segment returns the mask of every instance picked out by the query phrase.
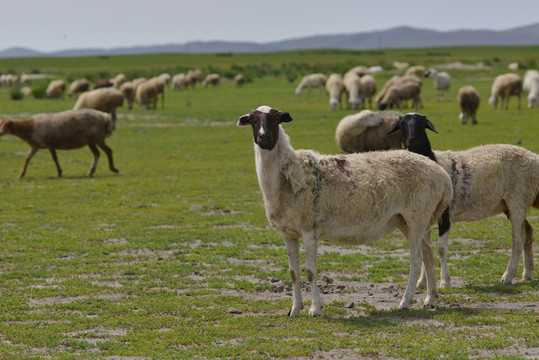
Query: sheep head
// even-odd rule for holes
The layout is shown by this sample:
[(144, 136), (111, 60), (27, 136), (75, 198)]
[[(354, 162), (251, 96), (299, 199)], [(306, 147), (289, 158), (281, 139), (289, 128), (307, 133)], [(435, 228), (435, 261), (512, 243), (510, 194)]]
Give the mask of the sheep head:
[(426, 116), (416, 113), (408, 113), (400, 118), (389, 131), (388, 135), (400, 130), (401, 130), (405, 148), (413, 152), (425, 155), (430, 157), (430, 153), (432, 152), (430, 144), (425, 129), (428, 129), (436, 133), (437, 133), (433, 124), (428, 120)]
[(283, 122), (290, 122), (292, 119), (288, 112), (283, 112), (266, 106), (262, 106), (257, 109), (252, 111), (248, 114), (241, 116), (236, 126), (243, 126), (252, 125), (254, 142), (261, 148), (265, 150), (272, 150), (278, 141), (279, 135), (279, 125)]

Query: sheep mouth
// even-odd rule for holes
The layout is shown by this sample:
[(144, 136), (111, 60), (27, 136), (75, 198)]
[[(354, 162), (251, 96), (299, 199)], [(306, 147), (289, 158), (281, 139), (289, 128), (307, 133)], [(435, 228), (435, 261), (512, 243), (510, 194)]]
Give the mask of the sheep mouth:
[(271, 139), (267, 138), (262, 138), (258, 137), (256, 142), (259, 147), (265, 150), (271, 150), (275, 146), (275, 142)]

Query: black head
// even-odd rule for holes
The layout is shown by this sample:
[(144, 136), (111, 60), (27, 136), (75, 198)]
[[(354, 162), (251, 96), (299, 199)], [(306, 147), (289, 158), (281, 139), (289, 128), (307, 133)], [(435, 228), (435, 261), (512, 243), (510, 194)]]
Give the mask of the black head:
[(400, 118), (390, 130), (388, 134), (401, 130), (405, 149), (420, 154), (430, 157), (433, 156), (432, 150), (425, 129), (428, 129), (436, 133), (437, 133), (433, 124), (423, 115), (416, 113), (408, 113)]
[(262, 106), (257, 109), (252, 111), (248, 114), (241, 116), (236, 126), (243, 126), (252, 125), (254, 142), (261, 148), (267, 150), (272, 150), (278, 141), (279, 135), (279, 123), (292, 121), (292, 119), (288, 112), (282, 112), (267, 106)]

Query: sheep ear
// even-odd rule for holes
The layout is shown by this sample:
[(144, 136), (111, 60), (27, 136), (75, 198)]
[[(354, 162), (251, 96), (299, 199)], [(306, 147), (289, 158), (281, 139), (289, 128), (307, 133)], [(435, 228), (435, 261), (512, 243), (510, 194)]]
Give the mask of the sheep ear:
[(426, 123), (425, 128), (427, 128), (434, 132), (438, 134), (438, 133), (435, 128), (433, 124), (425, 117)]
[(280, 122), (291, 122), (293, 120), (288, 112), (280, 112), (279, 114)]
[(241, 116), (238, 121), (236, 125), (240, 127), (245, 126), (251, 125), (250, 116), (251, 115), (247, 114), (242, 116)]
[(393, 126), (387, 134), (388, 135), (393, 133), (401, 129), (400, 122), (400, 121), (402, 117), (399, 118), (399, 119)]

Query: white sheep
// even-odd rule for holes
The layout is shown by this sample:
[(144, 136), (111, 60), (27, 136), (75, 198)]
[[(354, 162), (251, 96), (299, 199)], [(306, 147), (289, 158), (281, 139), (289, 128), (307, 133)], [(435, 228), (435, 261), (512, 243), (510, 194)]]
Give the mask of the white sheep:
[(407, 69), (410, 65), (408, 62), (403, 62), (395, 61), (394, 60), (393, 65), (397, 70), (402, 71)]
[(111, 81), (114, 87), (118, 89), (120, 88), (122, 84), (126, 82), (126, 76), (122, 73), (120, 73), (116, 75)]
[(414, 75), (410, 75), (402, 76), (395, 75), (385, 83), (380, 93), (376, 96), (375, 101), (377, 105), (379, 105), (381, 100), (385, 95), (391, 86), (392, 86), (399, 83), (412, 82), (416, 82), (420, 87), (422, 86), (422, 82), (420, 78)]
[(497, 76), (494, 81), (492, 85), (491, 91), (491, 95), (489, 99), (489, 103), (492, 104), (494, 109), (496, 109), (498, 101), (501, 99), (501, 109), (507, 109), (510, 96), (518, 96), (518, 109), (522, 108), (521, 107), (520, 98), (522, 83), (518, 75), (511, 73), (505, 73)]
[(171, 85), (173, 90), (183, 90), (186, 86), (187, 85), (185, 75), (184, 73), (180, 73), (173, 76)]
[(70, 98), (76, 93), (81, 93), (89, 90), (90, 86), (90, 84), (88, 80), (84, 79), (80, 79), (72, 82), (69, 88), (68, 93), (69, 98)]
[(344, 76), (343, 80), (343, 84), (347, 97), (347, 102), (350, 108), (354, 110), (358, 109), (362, 102), (360, 97), (361, 79), (357, 73), (353, 71), (348, 71)]
[(202, 73), (200, 70), (196, 69), (197, 70), (189, 70), (187, 74), (186, 75), (186, 80), (187, 88), (190, 84), (194, 89), (197, 81), (200, 81), (202, 78)]
[(413, 99), (413, 107), (416, 112), (418, 107), (421, 102), (420, 96), (421, 86), (418, 82), (412, 81), (408, 81), (406, 82), (398, 82), (388, 88), (384, 96), (380, 99), (378, 103), (378, 107), (380, 110), (384, 110), (389, 106), (398, 108), (399, 110), (401, 107), (401, 102), (409, 99)]
[(303, 239), (305, 251), (305, 271), (310, 285), (313, 299), (309, 313), (310, 317), (322, 315), (322, 303), (316, 282), (317, 241), (324, 240), (340, 244), (360, 244), (372, 242), (386, 235), (397, 227), (406, 237), (410, 245), (410, 269), (408, 283), (399, 308), (409, 309), (413, 299), (415, 284), (420, 272), (422, 259), (427, 265), (428, 289), (424, 307), (433, 307), (437, 294), (433, 250), (422, 237), (436, 223), (452, 197), (451, 180), (443, 169), (430, 160), (403, 150), (342, 155), (323, 155), (311, 150), (294, 150), (280, 123), (293, 121), (289, 113), (263, 106), (239, 118), (238, 126), (252, 126), (254, 142), (256, 170), (265, 205), (267, 219), (281, 234), (287, 247), (294, 298), (289, 316), (299, 316), (303, 306), (300, 284), (299, 249), (299, 237)]
[(524, 251), (524, 263), (523, 280), (531, 280), (533, 271), (533, 230), (526, 219), (526, 213), (532, 206), (539, 209), (539, 156), (521, 147), (511, 145), (499, 144), (479, 146), (463, 151), (432, 151), (425, 129), (435, 130), (433, 124), (423, 115), (413, 113), (404, 115), (390, 132), (400, 130), (402, 134), (405, 148), (413, 152), (420, 154), (437, 162), (450, 176), (453, 186), (453, 199), (446, 218), (442, 220), (439, 233), (438, 250), (441, 260), (441, 287), (450, 287), (450, 279), (447, 261), (447, 253), (450, 222), (476, 221), (505, 212), (511, 222), (513, 243), (510, 261), (501, 279), (503, 283), (510, 284), (516, 274), (523, 249)]
[(539, 95), (539, 72), (536, 70), (528, 70), (525, 75), (523, 85), (523, 89), (528, 92), (528, 107), (533, 108), (537, 106)]
[(162, 93), (162, 108), (164, 108), (164, 91), (165, 85), (163, 80), (158, 77), (155, 77), (151, 79), (144, 82), (137, 86), (136, 91), (136, 96), (139, 102), (139, 108), (145, 107), (149, 109), (153, 105), (153, 109), (157, 109), (158, 96)]
[(163, 73), (158, 76), (159, 80), (160, 79), (165, 83), (163, 84), (168, 85), (171, 81), (171, 75), (168, 73)]
[(444, 101), (444, 93), (448, 92), (447, 93), (447, 98), (450, 102), (450, 92), (451, 78), (449, 74), (445, 72), (438, 73), (434, 68), (430, 68), (430, 69), (426, 71), (424, 76), (433, 78), (435, 88), (437, 92), (437, 100)]
[(309, 91), (314, 88), (318, 88), (322, 89), (325, 85), (327, 81), (327, 77), (323, 74), (319, 73), (314, 74), (306, 75), (300, 82), (296, 88), (295, 92), (298, 97), (301, 96), (303, 89), (309, 89)]
[(220, 79), (220, 75), (216, 73), (211, 73), (206, 76), (203, 82), (203, 86), (205, 89), (208, 85), (212, 84), (211, 85), (215, 86), (219, 85)]
[(46, 94), (48, 98), (56, 98), (61, 97), (63, 99), (66, 86), (66, 84), (64, 80), (54, 80), (50, 82), (46, 90)]
[(243, 86), (243, 85), (245, 82), (245, 78), (243, 74), (239, 73), (234, 77), (234, 81), (236, 86), (239, 87)]
[(331, 110), (336, 110), (341, 104), (341, 97), (344, 90), (344, 85), (341, 76), (335, 73), (330, 75), (325, 85), (326, 90), (329, 96), (329, 102)]
[(25, 175), (30, 160), (39, 149), (49, 149), (57, 169), (58, 176), (63, 175), (57, 159), (56, 149), (65, 150), (80, 148), (88, 144), (94, 156), (93, 163), (88, 173), (89, 177), (94, 174), (100, 154), (97, 146), (104, 150), (108, 158), (110, 171), (118, 172), (113, 163), (112, 150), (105, 144), (105, 138), (112, 136), (113, 126), (111, 115), (94, 109), (83, 109), (81, 110), (71, 110), (58, 113), (33, 115), (30, 119), (16, 120), (10, 120), (6, 119), (0, 120), (0, 135), (9, 134), (15, 135), (30, 145), (31, 149), (26, 157), (24, 166), (20, 174), (19, 179)]
[(115, 88), (109, 87), (107, 88), (100, 88), (82, 93), (75, 104), (73, 109), (75, 110), (87, 108), (99, 110), (111, 114), (114, 130), (116, 126), (116, 108), (123, 106), (123, 100), (124, 98), (121, 92)]
[(467, 124), (469, 116), (472, 118), (472, 124), (477, 124), (476, 112), (479, 107), (480, 101), (480, 95), (473, 86), (465, 86), (459, 89), (457, 101), (458, 101), (461, 109), (461, 113), (459, 114), (459, 118), (462, 122), (462, 124)]
[(366, 106), (366, 99), (369, 103), (369, 108), (372, 108), (372, 98), (375, 94), (377, 90), (376, 79), (371, 75), (368, 74), (361, 77), (360, 82), (361, 83), (359, 96), (360, 96), (362, 106), (365, 108)]
[(128, 104), (128, 109), (132, 109), (133, 104), (135, 99), (136, 91), (135, 85), (130, 81), (126, 82), (124, 82), (120, 87), (120, 91), (125, 99), (127, 100)]
[(351, 153), (380, 150), (398, 149), (402, 148), (402, 135), (398, 133), (388, 135), (389, 131), (402, 115), (398, 112), (388, 111), (374, 112), (370, 110), (364, 110), (358, 113), (346, 116), (339, 123), (337, 127), (335, 136), (338, 146), (345, 152)]

